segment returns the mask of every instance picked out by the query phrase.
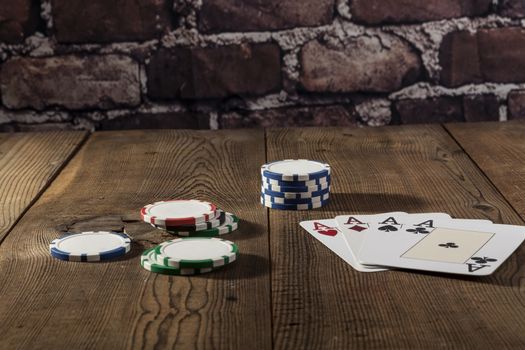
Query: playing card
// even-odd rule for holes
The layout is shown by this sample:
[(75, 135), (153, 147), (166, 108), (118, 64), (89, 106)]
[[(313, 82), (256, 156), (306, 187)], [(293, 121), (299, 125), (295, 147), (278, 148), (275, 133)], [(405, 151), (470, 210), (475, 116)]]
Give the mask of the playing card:
[[(414, 218), (414, 220), (426, 220), (434, 218), (450, 218), (449, 214), (439, 213), (413, 214), (408, 214), (404, 212), (391, 212), (372, 215), (348, 215), (338, 216), (335, 218), (337, 223), (343, 234), (349, 248), (357, 263), (359, 263), (358, 256), (360, 250), (364, 239), (371, 225), (379, 225), (382, 229), (382, 231), (391, 232), (399, 230), (402, 226), (401, 222), (406, 216), (410, 216)], [(384, 271), (384, 267), (379, 268), (367, 265), (362, 267), (365, 268)]]
[(372, 269), (365, 267), (358, 263), (355, 257), (352, 253), (347, 244), (340, 229), (337, 226), (335, 219), (328, 219), (326, 220), (314, 220), (301, 222), (300, 225), (302, 227), (313, 236), (349, 264), (355, 269), (362, 272), (373, 272), (378, 269)]
[(398, 220), (402, 228), (397, 231), (382, 231), (378, 229), (380, 225), (372, 225), (361, 247), (358, 258), (362, 264), (369, 264), (412, 269), (472, 275), (489, 275), (495, 271), (525, 239), (525, 227), (518, 226), (493, 224), (486, 220), (434, 219), (433, 220), (415, 221), (410, 222)]

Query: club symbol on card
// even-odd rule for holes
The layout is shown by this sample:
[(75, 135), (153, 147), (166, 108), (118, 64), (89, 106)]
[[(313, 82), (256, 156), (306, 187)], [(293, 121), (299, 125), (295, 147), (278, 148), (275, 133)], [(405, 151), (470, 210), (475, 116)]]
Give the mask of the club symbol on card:
[(449, 242), (445, 243), (439, 244), (440, 247), (449, 248), (458, 248), (459, 246), (452, 242)]
[(367, 229), (367, 228), (362, 226), (356, 225), (353, 226), (349, 228), (349, 229), (359, 232), (360, 232)]
[(397, 231), (398, 229), (398, 228), (392, 225), (387, 225), (385, 226), (380, 227), (377, 229), (381, 231), (388, 232)]
[(338, 232), (337, 230), (333, 229), (326, 229), (324, 230), (317, 230), (318, 233), (321, 234), (329, 236), (336, 236)]
[(494, 262), (498, 260), (494, 258), (484, 257), (472, 257), (471, 260), (472, 260), (479, 264), (484, 264), (488, 262)]
[(410, 232), (416, 234), (427, 234), (431, 232), (426, 229), (427, 228), (420, 227), (416, 227), (414, 228), (408, 229), (405, 231)]

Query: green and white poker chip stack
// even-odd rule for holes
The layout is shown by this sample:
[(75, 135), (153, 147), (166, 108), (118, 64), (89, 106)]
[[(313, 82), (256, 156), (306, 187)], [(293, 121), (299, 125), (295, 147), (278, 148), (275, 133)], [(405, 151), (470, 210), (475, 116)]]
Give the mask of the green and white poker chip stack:
[(153, 248), (146, 250), (141, 257), (141, 266), (148, 271), (161, 274), (172, 275), (195, 275), (210, 272), (218, 269), (233, 262), (237, 259), (239, 253), (237, 245), (232, 242), (218, 238), (196, 237), (189, 238), (180, 238), (164, 242)]
[(146, 250), (141, 257), (141, 266), (147, 270), (155, 273), (171, 275), (193, 275), (211, 272), (235, 261), (238, 255), (238, 249), (237, 244), (217, 237), (233, 232), (238, 228), (239, 218), (233, 214), (222, 210), (212, 203), (198, 200), (173, 200), (157, 202), (147, 205), (141, 209), (141, 216), (144, 221), (159, 229), (183, 238), (176, 239), (164, 242), (153, 248)]

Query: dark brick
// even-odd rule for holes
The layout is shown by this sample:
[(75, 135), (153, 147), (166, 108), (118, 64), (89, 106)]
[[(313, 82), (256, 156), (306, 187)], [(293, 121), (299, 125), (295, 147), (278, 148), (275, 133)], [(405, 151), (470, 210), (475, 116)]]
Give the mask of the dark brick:
[(325, 92), (389, 92), (397, 90), (403, 86), (412, 84), (421, 77), (423, 70), (420, 57), (407, 43), (395, 36), (383, 34), (379, 35), (362, 36), (348, 39), (344, 46), (336, 46), (315, 40), (308, 43), (302, 48), (300, 55), (301, 68), (300, 81), (303, 87), (308, 91)]
[(519, 83), (525, 81), (525, 30), (518, 28), (500, 28), (498, 29), (481, 30), (474, 34), (470, 34), (466, 32), (453, 32), (445, 37), (440, 49), (440, 62), (443, 68), (441, 73), (440, 80), (443, 85), (454, 87), (470, 83), (492, 82), (501, 83)]
[(483, 95), (465, 96), (463, 99), (463, 110), (465, 119), (467, 122), (488, 121), (499, 121), (499, 103), (495, 95), (485, 94)]
[(433, 123), (440, 123), (464, 121), (462, 110), (462, 99), (453, 97), (437, 97), (439, 98), (425, 99), (409, 99), (396, 101), (394, 105), (395, 110), (402, 124)]
[(514, 119), (525, 120), (525, 90), (514, 90), (509, 93), (507, 102), (508, 106), (508, 119)]
[(243, 128), (266, 127), (283, 127), (306, 126), (357, 126), (356, 114), (352, 105), (334, 105), (331, 106), (293, 107), (254, 111), (241, 111), (225, 113), (221, 117), (221, 128)]
[(39, 22), (39, 4), (32, 0), (0, 0), (0, 42), (11, 44), (15, 44), (23, 42), (24, 38), (34, 32)]
[(487, 14), (490, 10), (492, 0), (386, 0), (351, 0), (350, 10), (353, 20), (359, 23), (370, 24), (414, 23), (439, 20), (467, 16), (479, 16)]
[(126, 0), (116, 1), (94, 0), (89, 1), (79, 0), (52, 0), (52, 7), (55, 35), (59, 42), (68, 43), (86, 43), (90, 42), (107, 43), (115, 41), (141, 41), (158, 37), (165, 31), (171, 29), (171, 11), (173, 0)]
[(499, 2), (498, 11), (501, 15), (513, 18), (521, 18), (525, 17), (525, 0), (500, 0)]
[(477, 39), (476, 35), (471, 34), (467, 32), (454, 32), (445, 36), (441, 45), (439, 54), (439, 58), (442, 69), (440, 76), (441, 84), (448, 86), (458, 86), (469, 83), (478, 83), (483, 81), (480, 65)]
[(152, 57), (146, 68), (148, 79), (148, 95), (153, 99), (166, 99), (183, 98), (187, 99), (202, 98), (221, 98), (233, 95), (260, 95), (279, 90), (281, 83), (281, 61), (279, 47), (274, 44), (261, 44), (247, 45), (235, 45), (212, 48), (197, 48), (193, 49), (185, 48), (161, 49)]
[(209, 129), (209, 115), (203, 113), (187, 112), (170, 112), (168, 113), (140, 113), (122, 116), (117, 118), (101, 121), (97, 127), (98, 130), (119, 130), (142, 129)]
[(263, 1), (257, 0), (205, 0), (200, 11), (198, 23), (199, 29), (204, 32), (237, 32), (284, 29), (298, 27), (318, 26), (327, 24), (332, 21), (334, 13), (334, 0), (267, 0)]
[(61, 56), (49, 58), (14, 58), (4, 63), (1, 68), (0, 77), (0, 88), (3, 102), (6, 107), (15, 109), (28, 108), (43, 109), (47, 107), (58, 106), (74, 109), (94, 108), (107, 109), (123, 106), (133, 107), (139, 105), (141, 100), (140, 95), (139, 68), (136, 62), (125, 56), (110, 55), (106, 56)]

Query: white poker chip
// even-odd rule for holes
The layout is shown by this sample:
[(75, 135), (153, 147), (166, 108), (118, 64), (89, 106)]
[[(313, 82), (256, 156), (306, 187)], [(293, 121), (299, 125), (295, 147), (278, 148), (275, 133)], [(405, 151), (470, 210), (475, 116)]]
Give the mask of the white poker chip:
[(329, 176), (331, 171), (328, 164), (316, 161), (303, 159), (288, 159), (265, 164), (261, 168), (261, 173), (264, 177), (275, 180), (286, 181), (307, 181)]
[(172, 230), (168, 229), (167, 232), (173, 234), (180, 236), (189, 237), (213, 237), (230, 233), (238, 229), (239, 218), (233, 214), (229, 213), (226, 213), (224, 222), (220, 226), (212, 228), (207, 230), (197, 231), (182, 231)]
[(319, 185), (309, 186), (283, 186), (273, 185), (266, 183), (263, 182), (262, 187), (267, 190), (275, 192), (287, 192), (291, 193), (308, 192), (318, 192), (329, 188), (330, 187), (330, 183), (326, 183)]
[(178, 269), (189, 268), (214, 268), (228, 264), (236, 260), (238, 253), (238, 246), (232, 242), (217, 238), (192, 238), (182, 238), (164, 242), (159, 245), (155, 248), (157, 263), (173, 267)]
[(261, 197), (266, 203), (287, 204), (285, 205), (293, 204), (291, 205), (302, 204), (308, 204), (320, 202), (324, 201), (329, 199), (329, 193), (323, 194), (325, 195), (315, 197), (307, 198), (289, 198), (275, 197), (261, 193)]
[(273, 209), (286, 210), (297, 210), (295, 211), (304, 210), (308, 210), (320, 208), (329, 203), (329, 199), (323, 200), (325, 201), (314, 202), (306, 204), (282, 204), (269, 202), (265, 201), (264, 197), (261, 197), (260, 201), (263, 206)]
[(289, 199), (298, 199), (311, 198), (315, 197), (322, 196), (330, 192), (330, 187), (327, 188), (323, 190), (314, 192), (282, 192), (272, 191), (267, 189), (262, 186), (261, 189), (261, 193), (265, 195), (268, 195), (273, 197), (277, 197)]
[(194, 225), (206, 222), (216, 217), (217, 207), (213, 204), (208, 202), (197, 200), (173, 200), (169, 201), (162, 201), (147, 205), (141, 209), (141, 217), (146, 222), (160, 227), (164, 227), (186, 225)]
[(325, 184), (329, 184), (331, 180), (331, 176), (322, 177), (314, 180), (302, 181), (284, 181), (271, 179), (264, 176), (262, 176), (262, 182), (274, 186), (285, 186), (296, 187), (308, 187), (317, 186)]
[(127, 235), (123, 233), (104, 231), (89, 231), (80, 233), (68, 234), (60, 238), (53, 240), (50, 245), (50, 252), (53, 257), (63, 260), (72, 261), (88, 262), (106, 260), (112, 259), (123, 255), (130, 251), (131, 247), (131, 238)]
[(194, 275), (206, 273), (210, 272), (214, 270), (213, 268), (204, 268), (200, 269), (190, 268), (184, 268), (180, 269), (168, 266), (165, 266), (157, 263), (155, 250), (154, 248), (150, 248), (143, 253), (141, 257), (141, 266), (148, 271), (160, 274), (171, 275)]

